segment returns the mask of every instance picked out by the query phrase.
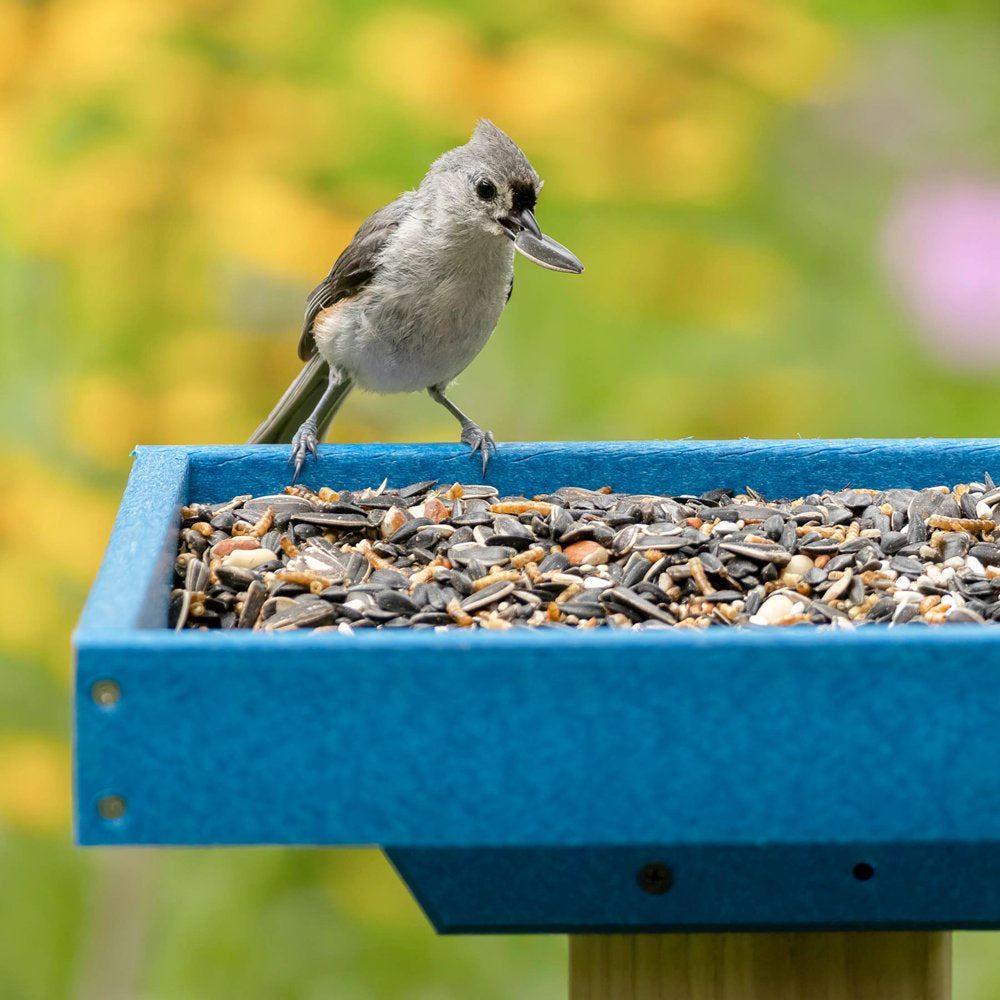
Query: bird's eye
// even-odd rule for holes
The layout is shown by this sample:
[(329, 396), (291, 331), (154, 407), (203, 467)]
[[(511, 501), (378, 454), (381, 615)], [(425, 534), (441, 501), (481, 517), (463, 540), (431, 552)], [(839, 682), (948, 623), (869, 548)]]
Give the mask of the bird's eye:
[(491, 200), (495, 197), (497, 192), (494, 184), (488, 180), (479, 180), (476, 185), (476, 192), (480, 199), (487, 201)]

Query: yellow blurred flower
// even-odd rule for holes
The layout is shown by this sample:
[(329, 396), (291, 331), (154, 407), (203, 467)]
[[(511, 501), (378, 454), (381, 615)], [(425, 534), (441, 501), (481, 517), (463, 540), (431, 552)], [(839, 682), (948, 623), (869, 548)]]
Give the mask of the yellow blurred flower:
[(643, 175), (643, 188), (651, 197), (710, 203), (721, 201), (743, 180), (756, 142), (756, 128), (760, 116), (744, 102), (736, 100), (720, 106), (696, 105), (677, 115), (651, 123), (645, 137), (645, 156), (640, 155), (632, 161)]
[(256, 2), (242, 2), (224, 10), (200, 0), (188, 0), (192, 17), (201, 19), (204, 26), (228, 43), (240, 47), (258, 61), (289, 52), (294, 53), (300, 50), (303, 40), (303, 31), (310, 31), (311, 13), (309, 0), (284, 0), (280, 3)]
[(70, 748), (64, 743), (38, 734), (0, 733), (0, 822), (28, 833), (51, 833), (60, 831), (68, 827), (71, 811), (71, 779)]
[[(113, 523), (118, 498), (86, 486), (32, 456), (21, 453), (9, 453), (0, 456), (7, 478), (5, 484), (5, 516), (0, 522), (0, 545), (13, 563), (23, 567), (34, 564), (54, 576), (64, 575), (77, 582), (87, 583), (95, 572)], [(25, 528), (33, 523), (42, 526), (43, 530), (29, 531)]]
[(95, 150), (69, 164), (53, 166), (43, 164), (38, 156), (25, 157), (22, 152), (3, 172), (9, 185), (4, 197), (12, 204), (18, 202), (18, 210), (10, 225), (10, 232), (21, 246), (28, 249), (66, 253), (78, 247), (121, 240), (123, 232), (145, 211), (151, 208), (161, 195), (164, 178), (160, 170), (138, 153), (111, 146)]
[(812, 18), (796, 5), (775, 0), (623, 0), (616, 8), (616, 21), (648, 36), (652, 36), (706, 60), (711, 65), (782, 100), (806, 97), (836, 61), (840, 46), (837, 34), (832, 28)]
[(41, 90), (70, 92), (76, 89), (142, 77), (148, 68), (148, 60), (158, 35), (176, 20), (181, 5), (161, 0), (71, 0), (71, 2), (54, 2), (37, 7), (32, 16), (31, 29), (20, 33), (20, 44), (12, 55), (20, 64), (21, 77)]
[(754, 96), (729, 83), (712, 78), (674, 58), (657, 57), (619, 42), (553, 36), (531, 38), (514, 49), (505, 63), (499, 98), (505, 117), (516, 123), (518, 140), (530, 148), (537, 164), (559, 177), (560, 192), (590, 199), (616, 200), (626, 191), (634, 198), (714, 201), (728, 195), (743, 177), (757, 139), (760, 114)]
[(7, 2), (0, 4), (0, 108), (3, 104), (6, 89), (14, 86), (15, 82), (19, 75), (29, 47), (29, 33), (38, 15), (27, 4)]
[(517, 114), (527, 128), (535, 128), (541, 140), (553, 128), (557, 132), (567, 125), (596, 127), (604, 133), (617, 124), (630, 130), (639, 126), (646, 117), (674, 98), (678, 89), (690, 87), (690, 77), (656, 53), (636, 48), (614, 38), (569, 32), (527, 35), (511, 48), (505, 69), (504, 87), (511, 114)]
[(366, 134), (363, 124), (350, 111), (350, 98), (325, 89), (319, 90), (267, 76), (263, 79), (223, 78), (209, 84), (217, 107), (225, 108), (225, 113), (212, 115), (195, 126), (201, 132), (196, 170), (240, 174), (294, 173), (300, 166), (329, 168), (349, 163), (364, 150)]
[(21, 453), (0, 454), (0, 462), (6, 473), (5, 517), (0, 522), (0, 545), (12, 565), (18, 566), (17, 574), (0, 574), (0, 606), (15, 610), (0, 617), (0, 650), (31, 658), (44, 650), (43, 662), (61, 681), (69, 678), (69, 635), (79, 613), (81, 599), (95, 574), (113, 524), (118, 497), (87, 488), (32, 456)]
[(134, 445), (148, 441), (152, 417), (148, 396), (120, 375), (107, 372), (76, 376), (66, 382), (62, 388), (63, 408), (67, 416), (65, 428), (69, 444), (83, 454), (109, 466), (124, 465)]
[(151, 352), (148, 363), (149, 387), (145, 404), (144, 435), (132, 444), (213, 444), (242, 443), (302, 366), (295, 353), (298, 330), (292, 317), (286, 337), (248, 337), (237, 330), (216, 328), (185, 329), (160, 340)]
[[(39, 649), (51, 646), (57, 637), (62, 636), (63, 667), (53, 672), (63, 681), (68, 677), (69, 637), (75, 618), (72, 611), (61, 606), (58, 593), (61, 571), (49, 565), (39, 565), (39, 556), (23, 544), (5, 548), (7, 552), (17, 553), (21, 567), (17, 575), (0, 574), (0, 603), (9, 610), (0, 621), (0, 650), (10, 654), (30, 657)], [(97, 560), (91, 567), (96, 573)]]
[(460, 21), (439, 11), (432, 12), (424, 8), (395, 7), (379, 11), (364, 24), (355, 46), (357, 70), (365, 85), (389, 94), (419, 112), (422, 117), (432, 116), (454, 128), (466, 124), (470, 133), (475, 120), (489, 110), (484, 107), (484, 98), (495, 85), (497, 67), (478, 47), (477, 40)]
[(245, 439), (251, 428), (241, 427), (239, 421), (240, 412), (235, 401), (240, 383), (230, 377), (216, 378), (209, 385), (199, 379), (189, 379), (181, 377), (165, 386), (156, 399), (157, 425), (150, 438), (150, 442), (186, 444), (235, 443)]
[(267, 270), (306, 281), (317, 281), (352, 237), (362, 219), (338, 215), (320, 206), (279, 179), (248, 169), (234, 168), (232, 172), (220, 170), (216, 166), (195, 181), (192, 197), (199, 214), (199, 223), (217, 250)]

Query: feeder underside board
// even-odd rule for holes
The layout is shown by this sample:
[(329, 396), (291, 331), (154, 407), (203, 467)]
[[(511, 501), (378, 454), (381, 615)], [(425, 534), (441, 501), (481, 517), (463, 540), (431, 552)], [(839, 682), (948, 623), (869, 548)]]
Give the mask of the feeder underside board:
[[(391, 844), (390, 855), (440, 931), (523, 930), (1000, 926), (1000, 627), (968, 625), (822, 631), (812, 627), (731, 630), (439, 632), (398, 630), (355, 634), (173, 633), (165, 628), (179, 504), (279, 491), (288, 479), (286, 447), (140, 449), (105, 561), (76, 634), (76, 837), (83, 844)], [(1000, 475), (1000, 441), (648, 442), (502, 445), (489, 474), (502, 493), (548, 492), (563, 484), (673, 494), (749, 485), (771, 497), (853, 487), (927, 487)], [(306, 479), (338, 487), (477, 479), (476, 467), (458, 445), (324, 447)], [(639, 888), (635, 872), (650, 861), (669, 865), (674, 882), (662, 895)], [(100, 681), (114, 681), (121, 698), (103, 706), (92, 695)], [(870, 879), (855, 876), (858, 863), (873, 866)]]
[(1000, 910), (1000, 850), (993, 844), (909, 844), (763, 845), (654, 845), (608, 848), (386, 849), (390, 860), (439, 933), (531, 933), (656, 932), (903, 929), (973, 929), (997, 927)]

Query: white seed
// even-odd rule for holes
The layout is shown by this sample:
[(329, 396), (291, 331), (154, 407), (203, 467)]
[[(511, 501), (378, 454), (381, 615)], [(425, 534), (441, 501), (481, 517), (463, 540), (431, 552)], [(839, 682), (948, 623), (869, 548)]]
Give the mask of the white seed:
[(229, 567), (235, 567), (249, 569), (253, 569), (265, 563), (278, 560), (276, 553), (269, 549), (260, 548), (258, 549), (236, 549), (225, 557), (222, 561), (222, 565)]
[(808, 556), (802, 553), (794, 554), (785, 567), (784, 574), (794, 574), (800, 576), (804, 576), (808, 571), (814, 567), (814, 561)]
[(780, 593), (775, 593), (765, 600), (755, 615), (751, 616), (749, 620), (751, 624), (763, 625), (774, 624), (785, 619), (805, 607), (799, 602), (793, 602), (787, 595)]
[(713, 527), (713, 534), (728, 534), (736, 532), (740, 530), (738, 524), (730, 521), (721, 521)]

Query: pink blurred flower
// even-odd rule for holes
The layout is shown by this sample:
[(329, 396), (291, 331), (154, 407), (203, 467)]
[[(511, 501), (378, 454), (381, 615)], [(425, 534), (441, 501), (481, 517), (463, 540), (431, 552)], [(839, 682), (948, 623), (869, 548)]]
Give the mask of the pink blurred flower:
[(932, 351), (958, 368), (1000, 363), (1000, 184), (951, 178), (914, 185), (903, 193), (886, 218), (883, 245), (885, 262), (901, 302)]

